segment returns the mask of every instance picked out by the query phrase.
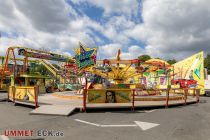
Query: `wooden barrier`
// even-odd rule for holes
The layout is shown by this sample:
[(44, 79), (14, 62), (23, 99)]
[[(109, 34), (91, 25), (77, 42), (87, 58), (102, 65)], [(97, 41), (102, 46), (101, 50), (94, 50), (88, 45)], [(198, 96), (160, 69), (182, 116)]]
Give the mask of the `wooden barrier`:
[(37, 107), (38, 107), (38, 101), (39, 87), (37, 86), (11, 86), (9, 87), (8, 96), (8, 100), (10, 100), (14, 103), (16, 103), (30, 105)]
[(131, 103), (131, 101), (132, 89), (114, 89), (110, 88), (108, 89), (84, 89), (83, 98), (83, 111), (86, 111), (87, 105), (88, 104), (98, 104), (103, 103)]

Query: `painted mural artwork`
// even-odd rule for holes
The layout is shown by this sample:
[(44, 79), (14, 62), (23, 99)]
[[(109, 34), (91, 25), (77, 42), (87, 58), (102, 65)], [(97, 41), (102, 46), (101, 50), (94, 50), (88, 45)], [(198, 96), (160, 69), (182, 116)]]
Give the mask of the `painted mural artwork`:
[(115, 91), (109, 90), (111, 91), (101, 90), (89, 90), (88, 93), (88, 103), (125, 103), (130, 102), (131, 92), (131, 90), (122, 89), (122, 90)]
[(14, 88), (13, 90), (11, 86), (10, 85), (9, 92), (9, 96), (12, 100), (14, 98), (18, 100), (25, 101), (35, 102), (35, 91), (33, 87), (16, 87), (14, 97), (13, 96), (13, 92)]
[(76, 50), (76, 57), (75, 55), (77, 67), (80, 69), (83, 69), (93, 65), (96, 63), (96, 48), (91, 49), (91, 48), (84, 47), (81, 43), (79, 43), (80, 47)]
[(162, 85), (166, 85), (167, 84), (166, 81), (167, 81), (166, 77), (160, 77), (160, 81), (159, 84)]
[(105, 103), (106, 101), (106, 95), (105, 91), (101, 90), (97, 91), (99, 90), (89, 90), (88, 93), (88, 103)]
[(19, 49), (18, 51), (18, 55), (20, 55), (33, 58), (43, 59), (57, 61), (65, 62), (69, 62), (71, 60), (67, 57), (64, 57), (60, 55), (55, 54), (51, 53), (53, 54), (48, 54), (36, 53), (27, 51), (24, 49)]
[(147, 85), (146, 77), (143, 77), (139, 80), (141, 80), (140, 83), (145, 86)]
[[(197, 84), (192, 84), (188, 87), (191, 88), (196, 87), (200, 89), (201, 89), (201, 94), (204, 94), (204, 59), (203, 52), (200, 52), (187, 58), (174, 64), (174, 79), (180, 79), (193, 80), (197, 81)], [(170, 77), (166, 76), (164, 72), (162, 71), (154, 71), (152, 72), (146, 72), (143, 74), (143, 78), (140, 79), (142, 84), (146, 85), (147, 88), (155, 88), (159, 86), (160, 85), (171, 85), (171, 81), (173, 78), (172, 76)], [(173, 75), (173, 70), (171, 70), (170, 73), (170, 75)]]
[(131, 91), (127, 91), (125, 90), (123, 91), (115, 91), (116, 98), (116, 102), (120, 102), (118, 103), (123, 102), (130, 102), (131, 100), (130, 99), (131, 95)]
[(174, 71), (175, 75), (174, 78), (177, 79), (185, 79), (196, 80), (197, 82), (197, 88), (200, 88), (201, 90), (201, 94), (204, 94), (204, 59), (203, 52), (200, 52), (187, 58), (174, 64)]
[(109, 103), (115, 103), (116, 101), (115, 93), (113, 92), (107, 91), (106, 94), (106, 101), (104, 102)]
[[(148, 89), (152, 88), (151, 89), (157, 88), (155, 87), (160, 84), (160, 78), (162, 78), (158, 76), (160, 75), (156, 72), (146, 72), (145, 74), (144, 72), (144, 76), (143, 80), (144, 78), (144, 83), (147, 83), (145, 84)], [(161, 82), (164, 83), (165, 81), (164, 80), (166, 79), (162, 79)]]

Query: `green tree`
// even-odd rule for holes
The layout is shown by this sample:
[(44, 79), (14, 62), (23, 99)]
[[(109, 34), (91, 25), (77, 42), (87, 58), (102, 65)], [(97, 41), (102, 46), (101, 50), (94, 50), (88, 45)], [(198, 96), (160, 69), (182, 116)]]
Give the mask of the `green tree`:
[(138, 57), (138, 59), (144, 62), (152, 58), (148, 55), (142, 55)]
[(171, 65), (177, 62), (175, 59), (171, 59), (171, 60), (166, 61)]
[(207, 68), (208, 74), (210, 74), (210, 55), (209, 52), (204, 60), (204, 67)]

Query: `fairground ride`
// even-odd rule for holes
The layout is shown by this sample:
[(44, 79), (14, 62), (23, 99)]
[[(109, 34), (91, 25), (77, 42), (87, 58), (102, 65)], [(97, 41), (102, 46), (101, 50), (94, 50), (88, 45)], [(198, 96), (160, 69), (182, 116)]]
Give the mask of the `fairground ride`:
[[(14, 79), (16, 79), (16, 77), (22, 74), (27, 74), (29, 71), (29, 61), (38, 60), (41, 62), (41, 60), (50, 60), (54, 61), (63, 62), (67, 65), (74, 63), (74, 61), (71, 57), (64, 55), (62, 55), (45, 51), (39, 50), (37, 50), (20, 46), (13, 46), (8, 48), (5, 56), (4, 59), (3, 63), (0, 68), (1, 77), (0, 85), (0, 89), (4, 88), (3, 87), (3, 82), (6, 78), (7, 77), (11, 75), (14, 75)], [(23, 65), (22, 66), (18, 66), (17, 61), (19, 61), (21, 60), (23, 61)], [(25, 57), (22, 59), (20, 59), (20, 55), (21, 56)], [(29, 58), (34, 58), (31, 60), (29, 60)]]
[(113, 80), (115, 84), (125, 84), (128, 79), (136, 77), (140, 77), (139, 78), (143, 77), (143, 73), (146, 72), (151, 72), (156, 71), (161, 69), (162, 70), (165, 72), (170, 69), (171, 69), (171, 66), (168, 64), (164, 62), (156, 61), (150, 61), (144, 62), (138, 59), (128, 60), (121, 60), (120, 55), (120, 51), (119, 49), (116, 58), (117, 59), (108, 59), (100, 60), (96, 61), (96, 65), (87, 68), (86, 67), (84, 71), (92, 73), (107, 79)]

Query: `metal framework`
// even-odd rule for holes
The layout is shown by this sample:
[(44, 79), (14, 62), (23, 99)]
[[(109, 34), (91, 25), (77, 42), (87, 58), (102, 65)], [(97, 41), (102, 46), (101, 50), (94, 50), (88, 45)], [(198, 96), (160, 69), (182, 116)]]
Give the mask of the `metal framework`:
[(128, 79), (134, 77), (142, 77), (143, 73), (147, 71), (148, 72), (155, 71), (159, 69), (162, 69), (167, 70), (172, 67), (168, 64), (164, 62), (158, 61), (153, 61), (143, 62), (138, 59), (128, 60), (121, 60), (120, 55), (120, 51), (119, 49), (116, 58), (117, 59), (106, 59), (98, 61), (97, 61), (95, 66), (89, 67), (85, 69), (85, 71), (95, 74), (107, 79), (113, 79), (117, 84), (122, 83)]
[[(65, 55), (62, 55), (50, 52), (39, 50), (28, 48), (20, 46), (12, 46), (8, 48), (6, 54), (4, 58), (4, 61), (0, 69), (1, 76), (0, 79), (0, 89), (2, 89), (3, 81), (6, 77), (12, 74), (14, 74), (15, 77), (17, 73), (17, 72), (26, 73), (28, 69), (28, 62), (33, 61), (37, 61), (35, 60), (29, 60), (29, 58), (41, 59), (45, 59), (49, 60), (66, 62), (70, 63), (74, 63), (74, 62), (73, 58)], [(18, 71), (17, 66), (17, 61), (23, 61), (23, 66), (21, 70), (19, 69)], [(25, 58), (21, 59), (16, 57), (16, 54), (18, 53), (18, 55), (21, 55)], [(12, 64), (12, 68), (9, 68), (9, 64)], [(16, 51), (14, 50), (18, 50), (18, 52), (14, 52)]]

